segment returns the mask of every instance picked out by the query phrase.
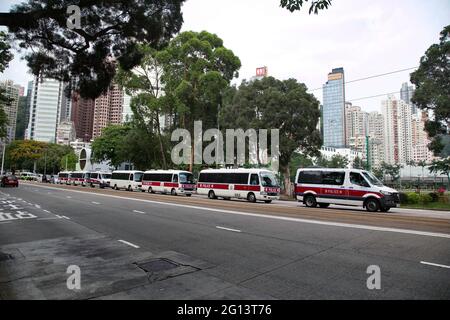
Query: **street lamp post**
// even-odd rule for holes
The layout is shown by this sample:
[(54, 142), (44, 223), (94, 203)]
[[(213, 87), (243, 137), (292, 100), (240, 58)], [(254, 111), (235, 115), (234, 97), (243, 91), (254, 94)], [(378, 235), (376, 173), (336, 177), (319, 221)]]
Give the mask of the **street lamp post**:
[(3, 146), (2, 162), (1, 165), (1, 171), (0, 175), (3, 176), (4, 168), (5, 153), (6, 151), (6, 143), (4, 143)]

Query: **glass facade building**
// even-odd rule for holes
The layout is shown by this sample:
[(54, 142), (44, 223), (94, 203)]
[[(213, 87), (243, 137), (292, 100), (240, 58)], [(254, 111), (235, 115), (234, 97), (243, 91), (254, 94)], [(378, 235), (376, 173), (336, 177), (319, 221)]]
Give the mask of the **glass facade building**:
[(323, 87), (323, 109), (322, 113), (323, 121), (323, 143), (324, 147), (342, 148), (346, 147), (345, 126), (345, 85), (344, 68), (335, 68), (328, 76), (328, 80)]

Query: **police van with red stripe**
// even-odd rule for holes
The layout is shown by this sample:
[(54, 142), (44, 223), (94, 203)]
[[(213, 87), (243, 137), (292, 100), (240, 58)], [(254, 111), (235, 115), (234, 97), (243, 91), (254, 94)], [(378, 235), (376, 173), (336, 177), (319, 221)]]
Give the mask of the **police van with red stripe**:
[(189, 197), (196, 191), (196, 185), (192, 173), (187, 171), (169, 170), (152, 170), (144, 172), (142, 183), (142, 191), (152, 193), (158, 192), (159, 193), (169, 193), (173, 195), (185, 195)]
[(298, 201), (302, 202), (308, 207), (317, 207), (326, 208), (331, 204), (358, 206), (364, 207), (368, 212), (386, 212), (399, 203), (399, 192), (386, 186), (370, 172), (364, 170), (350, 169), (336, 169), (314, 168), (307, 169), (299, 169), (296, 174), (295, 193)]
[(200, 172), (197, 187), (197, 194), (206, 195), (211, 199), (216, 199), (219, 197), (227, 200), (232, 198), (245, 199), (251, 202), (262, 201), (270, 203), (274, 200), (279, 200), (280, 186), (274, 173), (266, 169), (208, 169)]

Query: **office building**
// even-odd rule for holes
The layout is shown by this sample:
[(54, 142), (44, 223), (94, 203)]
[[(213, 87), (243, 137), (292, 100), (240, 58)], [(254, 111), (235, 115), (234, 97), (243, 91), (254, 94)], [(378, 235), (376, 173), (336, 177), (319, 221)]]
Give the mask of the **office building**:
[(8, 124), (6, 128), (6, 132), (5, 143), (11, 143), (15, 138), (17, 116), (19, 100), (20, 92), (20, 86), (14, 84), (13, 80), (8, 80), (0, 82), (0, 87), (3, 91), (3, 95), (9, 100), (1, 106), (7, 116)]
[(335, 68), (328, 76), (328, 80), (323, 87), (323, 134), (324, 146), (327, 147), (342, 148), (346, 146), (345, 110), (345, 85), (344, 68)]

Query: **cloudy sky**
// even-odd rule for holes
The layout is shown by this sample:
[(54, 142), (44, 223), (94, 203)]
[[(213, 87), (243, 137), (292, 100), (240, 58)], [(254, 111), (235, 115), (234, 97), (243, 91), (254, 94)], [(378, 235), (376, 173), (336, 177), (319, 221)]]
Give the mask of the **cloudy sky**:
[[(306, 11), (293, 13), (279, 7), (279, 0), (187, 0), (183, 8), (184, 18), (183, 31), (189, 30), (198, 31), (205, 30), (215, 33), (223, 39), (226, 47), (232, 50), (241, 59), (242, 65), (237, 83), (254, 75), (257, 67), (268, 66), (269, 74), (280, 79), (295, 78), (304, 83), (311, 89), (320, 88), (326, 80), (328, 72), (334, 67), (344, 67), (347, 81), (418, 66), (420, 58), (431, 44), (438, 42), (439, 32), (450, 23), (450, 0), (334, 0), (331, 8), (316, 15), (308, 15)], [(402, 82), (409, 81), (409, 71), (393, 75), (349, 84), (346, 88), (346, 98), (350, 101), (365, 97), (392, 92), (399, 91)], [(31, 78), (24, 63), (17, 54), (7, 71), (0, 75), (0, 79), (11, 79), (24, 86)], [(381, 98), (373, 98), (353, 102), (368, 111), (379, 110)], [(8, 11), (12, 4), (22, 1), (2, 0), (0, 4), (0, 11)], [(323, 95), (320, 89), (313, 92), (320, 101)]]

